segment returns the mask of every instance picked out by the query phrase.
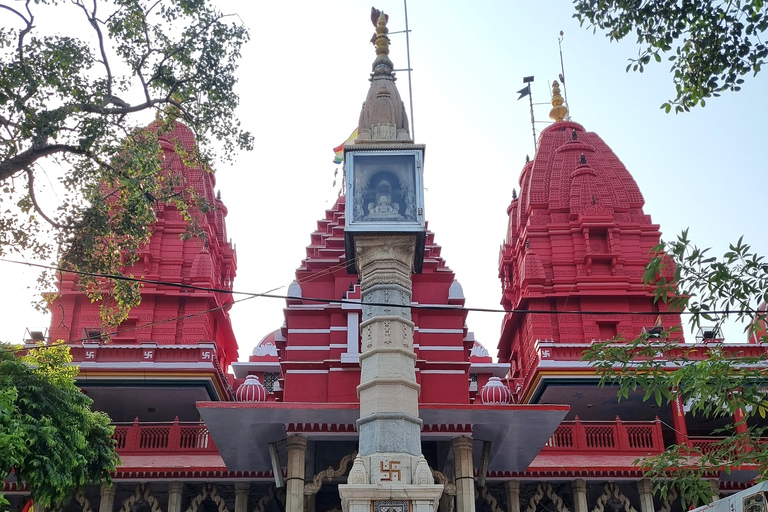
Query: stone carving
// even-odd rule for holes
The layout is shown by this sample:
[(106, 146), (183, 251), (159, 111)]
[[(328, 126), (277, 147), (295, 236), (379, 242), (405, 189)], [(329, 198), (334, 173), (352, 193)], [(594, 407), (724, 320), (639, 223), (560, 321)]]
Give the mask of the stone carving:
[(614, 482), (605, 483), (604, 491), (598, 500), (596, 505), (591, 512), (604, 512), (606, 504), (610, 501), (617, 502), (620, 504), (621, 508), (624, 512), (637, 512), (635, 508), (631, 505), (628, 498), (622, 494), (618, 485)]
[(551, 484), (542, 481), (537, 487), (533, 497), (532, 497), (526, 510), (526, 512), (535, 512), (539, 503), (545, 496), (550, 499), (555, 507), (556, 512), (570, 512), (562, 500), (554, 491)]
[(477, 499), (478, 495), (482, 496), (482, 497), (488, 504), (492, 512), (504, 512), (498, 505), (497, 501), (488, 490), (487, 486), (475, 487), (475, 498)]
[(422, 454), (418, 459), (414, 472), (413, 477), (413, 483), (417, 485), (434, 485), (434, 478), (425, 458)]
[(196, 512), (202, 502), (209, 498), (216, 505), (218, 512), (229, 512), (225, 502), (218, 494), (217, 488), (212, 484), (205, 484), (201, 491), (192, 501), (186, 512)]
[(350, 463), (357, 460), (357, 453), (356, 451), (345, 456), (340, 460), (338, 469), (334, 469), (331, 465), (325, 470), (320, 472), (313, 477), (312, 483), (305, 484), (304, 491), (304, 496), (311, 496), (317, 493), (322, 486), (323, 478), (329, 481), (333, 478), (339, 477), (345, 474)]
[(457, 496), (457, 490), (455, 482), (449, 480), (447, 476), (441, 472), (430, 468), (435, 481), (440, 484), (444, 485), (444, 493), (450, 496)]
[(666, 497), (663, 502), (662, 506), (659, 512), (671, 512), (672, 503), (678, 498), (677, 485), (669, 486)]
[(364, 485), (369, 483), (369, 478), (365, 466), (361, 457), (357, 456), (355, 459), (348, 478), (348, 484), (353, 485)]
[(253, 512), (264, 512), (267, 505), (275, 496), (275, 485), (273, 482), (268, 488), (266, 494), (261, 497), (258, 501), (256, 506)]
[(382, 474), (380, 481), (393, 481), (402, 482), (402, 471), (400, 468), (401, 461), (397, 460), (389, 460), (385, 467), (385, 461), (380, 460), (380, 467), (379, 469)]
[(131, 512), (134, 508), (134, 504), (143, 502), (147, 504), (151, 507), (151, 512), (160, 512), (159, 504), (155, 498), (151, 493), (149, 485), (141, 484), (135, 488), (134, 495), (131, 496), (124, 502), (120, 512)]
[(76, 495), (75, 500), (81, 507), (83, 512), (94, 512), (90, 504), (89, 500), (87, 500), (82, 492), (81, 492)]

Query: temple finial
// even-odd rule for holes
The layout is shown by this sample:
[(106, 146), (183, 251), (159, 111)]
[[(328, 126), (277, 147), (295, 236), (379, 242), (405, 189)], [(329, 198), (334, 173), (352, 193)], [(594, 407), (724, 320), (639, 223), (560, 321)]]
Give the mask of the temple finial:
[(553, 106), (549, 114), (550, 118), (557, 122), (563, 121), (568, 112), (567, 107), (563, 106), (564, 100), (561, 95), (558, 81), (554, 81), (552, 85), (552, 98), (551, 102)]
[(392, 75), (393, 65), (388, 56), (389, 52), (389, 43), (387, 23), (388, 21), (388, 15), (372, 7), (371, 12), (371, 19), (377, 29), (371, 41), (375, 46), (376, 58), (372, 66), (373, 75)]

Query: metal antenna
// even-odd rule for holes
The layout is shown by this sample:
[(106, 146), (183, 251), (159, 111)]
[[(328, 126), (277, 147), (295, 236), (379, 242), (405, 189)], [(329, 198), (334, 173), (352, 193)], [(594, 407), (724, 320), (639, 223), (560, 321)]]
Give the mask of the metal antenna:
[(404, 0), (405, 24), (407, 59), (409, 90), (410, 113), (411, 127), (411, 139), (415, 141), (414, 121), (413, 114), (413, 100), (412, 95), (411, 72), (410, 54), (409, 39), (409, 34), (410, 32), (408, 24), (407, 7), (407, 0)]
[(566, 120), (570, 121), (571, 117), (570, 112), (571, 109), (567, 97), (567, 85), (566, 85), (564, 68), (563, 59), (562, 46), (561, 44), (564, 38), (564, 32), (561, 30), (559, 34), (558, 42), (559, 48), (561, 67), (560, 81), (563, 86), (563, 88), (565, 99), (565, 104), (568, 109), (568, 113), (566, 115)]

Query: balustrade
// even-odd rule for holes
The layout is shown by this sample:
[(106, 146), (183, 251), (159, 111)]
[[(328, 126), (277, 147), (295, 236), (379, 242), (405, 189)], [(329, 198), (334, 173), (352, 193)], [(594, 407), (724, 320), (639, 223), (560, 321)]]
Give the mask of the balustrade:
[(115, 440), (118, 453), (133, 453), (137, 452), (152, 453), (172, 452), (217, 453), (217, 449), (206, 426), (201, 423), (180, 423), (177, 417), (173, 423), (140, 423), (138, 418), (130, 425), (116, 425), (113, 437)]
[(615, 422), (604, 422), (582, 421), (577, 417), (574, 421), (565, 421), (560, 424), (546, 444), (543, 451), (552, 452), (587, 451), (597, 453), (604, 451), (643, 454), (663, 451), (665, 447), (662, 436), (661, 424), (658, 418), (652, 422), (623, 422), (618, 416)]

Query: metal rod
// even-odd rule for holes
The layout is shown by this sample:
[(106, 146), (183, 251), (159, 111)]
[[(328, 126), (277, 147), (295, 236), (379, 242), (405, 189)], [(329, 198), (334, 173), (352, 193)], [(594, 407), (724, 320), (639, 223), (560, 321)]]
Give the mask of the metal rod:
[[(532, 98), (532, 89), (528, 94), (530, 105), (530, 111), (531, 117), (532, 129), (534, 144), (534, 150), (535, 148), (534, 154), (538, 153), (537, 152), (537, 142), (535, 126), (535, 122), (533, 105)], [(530, 83), (528, 84), (529, 88), (530, 88)]]
[(410, 54), (409, 37), (410, 31), (408, 25), (407, 4), (407, 0), (404, 0), (405, 22), (406, 29), (405, 30), (406, 38), (407, 60), (409, 91), (410, 112), (411, 130), (411, 139), (415, 141), (415, 136), (413, 112), (413, 103), (412, 92), (411, 73)]
[(564, 32), (560, 30), (560, 36), (558, 40), (561, 64), (561, 82), (562, 82), (565, 99), (565, 104), (567, 108), (566, 120), (570, 120), (571, 118), (570, 106), (568, 102), (567, 93), (567, 89), (565, 77), (562, 49), (562, 43), (564, 36)]

